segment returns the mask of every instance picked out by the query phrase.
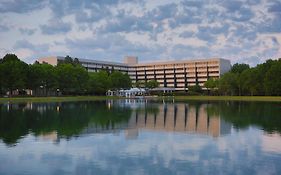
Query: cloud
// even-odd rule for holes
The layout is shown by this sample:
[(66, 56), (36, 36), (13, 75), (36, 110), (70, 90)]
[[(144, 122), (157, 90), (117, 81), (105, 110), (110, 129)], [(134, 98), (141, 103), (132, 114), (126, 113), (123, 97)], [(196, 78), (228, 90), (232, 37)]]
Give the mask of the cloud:
[(48, 24), (42, 25), (41, 24), (40, 28), (43, 34), (51, 35), (56, 34), (66, 33), (70, 31), (72, 27), (70, 23), (63, 22), (62, 20), (53, 18), (48, 21)]
[(146, 46), (140, 43), (130, 41), (126, 39), (122, 36), (118, 34), (109, 34), (105, 35), (100, 35), (94, 36), (90, 38), (80, 39), (66, 39), (65, 42), (69, 50), (75, 55), (82, 55), (87, 58), (103, 59), (104, 58), (110, 59), (112, 61), (117, 61), (115, 60), (121, 61), (121, 58), (126, 55), (136, 55), (141, 57), (145, 59), (150, 57), (154, 57), (158, 54), (164, 51), (164, 48), (158, 45), (151, 46)]
[(4, 25), (1, 25), (0, 23), (0, 32), (4, 32), (9, 31), (9, 27)]
[(182, 32), (179, 36), (184, 38), (188, 38), (193, 36), (195, 34), (193, 32), (189, 31), (186, 31)]
[(19, 30), (22, 34), (31, 35), (35, 33), (36, 31), (36, 29), (28, 28), (19, 28)]
[(272, 1), (272, 3), (273, 4), (269, 5), (268, 12), (275, 13), (281, 13), (281, 9), (280, 11), (281, 7), (281, 2), (279, 1)]
[(243, 5), (244, 4), (240, 1), (236, 0), (225, 0), (222, 2), (222, 6), (228, 10), (230, 12), (232, 12), (239, 11)]
[(0, 12), (3, 13), (8, 12), (21, 13), (25, 13), (39, 8), (43, 8), (46, 4), (47, 6), (46, 0), (40, 0), (42, 1), (34, 0), (1, 0), (0, 5)]
[(15, 53), (22, 59), (27, 62), (30, 63), (34, 62), (35, 60), (36, 59), (42, 56), (45, 56), (51, 53), (47, 52), (49, 51), (49, 45), (47, 44), (34, 44), (26, 40), (18, 40), (15, 44), (13, 48)]
[[(44, 0), (40, 1), (30, 0), (21, 0), (17, 1), (3, 0), (0, 3), (0, 37), (7, 42), (0, 44), (2, 50), (16, 51), (25, 49), (24, 53), (38, 55), (47, 54), (54, 55), (58, 53), (64, 55), (73, 54), (77, 57), (97, 57), (101, 59), (108, 58), (114, 61), (115, 58), (120, 58), (128, 54), (136, 55), (142, 60), (148, 60), (152, 58), (161, 59), (177, 59), (216, 56), (230, 59), (234, 62), (248, 60), (253, 64), (258, 63), (268, 57), (280, 57), (281, 50), (276, 48), (280, 46), (281, 20), (281, 2), (277, 0), (197, 0), (153, 1), (139, 0), (83, 0), (79, 1), (73, 0)], [(41, 18), (37, 20), (37, 13)], [(42, 50), (43, 45), (47, 51)], [(25, 41), (26, 46), (22, 45)]]

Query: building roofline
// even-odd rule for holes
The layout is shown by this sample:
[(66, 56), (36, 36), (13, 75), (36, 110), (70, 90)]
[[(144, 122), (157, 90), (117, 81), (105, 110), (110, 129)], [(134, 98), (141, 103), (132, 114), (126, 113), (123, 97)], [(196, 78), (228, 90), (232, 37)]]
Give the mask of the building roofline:
[[(91, 59), (78, 58), (79, 61), (84, 62), (94, 63), (101, 64), (114, 65), (131, 67), (140, 66), (158, 65), (169, 64), (179, 64), (193, 62), (199, 62), (212, 61), (212, 60), (216, 61), (220, 60), (221, 61), (229, 61), (230, 63), (230, 60), (222, 58), (206, 58), (202, 59), (200, 58), (194, 59), (176, 60), (170, 60), (164, 61), (166, 60), (161, 61), (145, 62), (143, 62), (135, 64), (128, 64), (120, 62), (106, 61)], [(60, 56), (49, 56), (43, 58), (54, 58), (54, 57), (58, 59), (58, 60), (62, 60), (66, 57)]]

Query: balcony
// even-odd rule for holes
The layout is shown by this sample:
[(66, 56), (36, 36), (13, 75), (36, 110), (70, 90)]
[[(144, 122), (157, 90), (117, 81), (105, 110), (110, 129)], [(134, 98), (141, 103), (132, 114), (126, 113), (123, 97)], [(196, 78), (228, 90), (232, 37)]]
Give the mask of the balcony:
[(196, 77), (196, 74), (187, 74), (187, 77)]
[(199, 78), (198, 81), (201, 82), (206, 82), (207, 80), (207, 78)]
[(184, 69), (180, 69), (182, 70), (176, 70), (176, 73), (184, 73), (185, 72)]
[(156, 78), (164, 78), (164, 75), (157, 75)]
[(174, 74), (174, 71), (173, 70), (169, 70), (164, 72), (167, 74)]
[(184, 78), (185, 77), (184, 74), (176, 74), (176, 77), (179, 78)]
[(166, 75), (166, 78), (174, 78), (174, 75)]
[(175, 81), (180, 82), (185, 82), (185, 79), (178, 79)]
[(146, 74), (154, 74), (154, 71), (146, 71)]
[(187, 79), (187, 82), (196, 82), (196, 79)]
[(156, 71), (156, 74), (164, 74), (164, 71)]
[(154, 76), (147, 76), (147, 79), (154, 79)]

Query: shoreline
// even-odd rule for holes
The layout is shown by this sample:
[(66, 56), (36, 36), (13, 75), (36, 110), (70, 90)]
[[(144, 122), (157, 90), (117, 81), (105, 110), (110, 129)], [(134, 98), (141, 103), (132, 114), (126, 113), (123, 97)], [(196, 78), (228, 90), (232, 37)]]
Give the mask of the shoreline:
[[(255, 102), (253, 101), (268, 102), (281, 102), (281, 96), (169, 96), (153, 97), (149, 96), (151, 97), (144, 97), (147, 99), (152, 99), (161, 100), (165, 99), (169, 100), (172, 99), (176, 101), (250, 101)], [(54, 102), (75, 101), (90, 101), (116, 99), (125, 99), (124, 97), (106, 96), (66, 96), (64, 97), (13, 97), (9, 98), (9, 97), (0, 98), (0, 103), (12, 103), (31, 102)]]

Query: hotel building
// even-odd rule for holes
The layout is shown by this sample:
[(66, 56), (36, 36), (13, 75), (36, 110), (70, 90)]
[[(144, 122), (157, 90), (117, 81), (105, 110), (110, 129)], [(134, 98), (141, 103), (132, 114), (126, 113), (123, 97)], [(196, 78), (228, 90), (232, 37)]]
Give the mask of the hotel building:
[[(82, 66), (86, 68), (88, 72), (97, 72), (103, 69), (110, 71), (115, 70), (123, 72), (128, 73), (133, 82), (139, 81), (143, 81), (156, 80), (160, 83), (160, 88), (169, 88), (180, 91), (187, 90), (188, 86), (193, 86), (197, 84), (203, 86), (206, 81), (210, 78), (219, 78), (223, 74), (231, 69), (231, 65), (229, 60), (219, 58), (205, 59), (191, 60), (169, 61), (158, 62), (142, 63), (138, 63), (138, 58), (130, 56), (131, 57), (125, 57), (124, 63), (111, 62), (107, 61), (102, 61), (86, 59), (79, 59)], [(48, 57), (44, 58), (39, 58), (39, 64), (44, 62), (53, 65), (57, 65), (60, 61), (64, 60), (64, 57)]]

